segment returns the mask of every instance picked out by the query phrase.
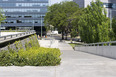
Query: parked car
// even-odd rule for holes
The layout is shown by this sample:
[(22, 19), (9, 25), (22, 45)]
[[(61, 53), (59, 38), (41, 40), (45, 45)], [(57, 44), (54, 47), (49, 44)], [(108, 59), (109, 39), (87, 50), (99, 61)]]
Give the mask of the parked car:
[(52, 34), (58, 34), (58, 31), (52, 31), (51, 35)]

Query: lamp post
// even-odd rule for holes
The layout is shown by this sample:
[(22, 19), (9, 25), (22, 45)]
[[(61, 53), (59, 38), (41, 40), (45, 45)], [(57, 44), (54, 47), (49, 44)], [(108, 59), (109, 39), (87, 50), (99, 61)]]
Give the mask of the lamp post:
[(32, 29), (34, 30), (34, 18), (33, 21), (33, 25)]
[(42, 38), (42, 13), (41, 15), (41, 40)]

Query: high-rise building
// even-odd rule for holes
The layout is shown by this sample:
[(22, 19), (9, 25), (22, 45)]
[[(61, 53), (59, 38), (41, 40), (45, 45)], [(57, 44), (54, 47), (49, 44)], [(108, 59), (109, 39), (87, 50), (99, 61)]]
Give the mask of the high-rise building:
[[(103, 6), (105, 6), (107, 12), (107, 16), (110, 17), (112, 14), (112, 16), (116, 16), (116, 10), (115, 12), (116, 8), (116, 0), (101, 0), (99, 1), (103, 2)], [(96, 0), (72, 0), (75, 2), (81, 7), (85, 8), (86, 7), (88, 6), (86, 5), (90, 5), (92, 1), (94, 1), (95, 3)]]
[(44, 26), (44, 22), (43, 24), (45, 13), (47, 12), (48, 0), (0, 0), (0, 8), (2, 8), (5, 14), (6, 18), (5, 23), (2, 23), (1, 26), (6, 28), (7, 29), (11, 28), (14, 29), (32, 29), (30, 28), (36, 29), (40, 29), (40, 26)]

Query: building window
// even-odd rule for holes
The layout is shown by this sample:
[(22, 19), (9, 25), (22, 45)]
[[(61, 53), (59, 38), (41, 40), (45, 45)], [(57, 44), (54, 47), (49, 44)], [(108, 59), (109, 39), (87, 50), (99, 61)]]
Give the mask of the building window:
[(113, 8), (113, 3), (104, 3), (102, 4), (106, 6), (106, 8)]
[(5, 1), (9, 1), (7, 0), (2, 0)]

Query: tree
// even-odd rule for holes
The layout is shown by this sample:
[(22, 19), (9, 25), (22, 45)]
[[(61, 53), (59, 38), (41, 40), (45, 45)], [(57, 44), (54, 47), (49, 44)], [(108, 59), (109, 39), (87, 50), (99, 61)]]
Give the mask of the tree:
[(112, 37), (114, 37), (113, 41), (114, 40), (116, 40), (116, 18), (113, 18), (112, 23), (112, 28), (113, 32), (111, 33)]
[(110, 31), (109, 27), (110, 23), (109, 24), (109, 19), (110, 18), (106, 17), (106, 13), (105, 8), (102, 7), (104, 6), (100, 6), (104, 4), (99, 0), (96, 0), (96, 2), (91, 2), (91, 7), (90, 5), (86, 6), (88, 7), (84, 9), (84, 14), (81, 16), (78, 24), (79, 24), (79, 31), (81, 38), (81, 40), (87, 43), (103, 42), (110, 41), (110, 36), (109, 38)]
[(5, 18), (3, 10), (0, 8), (0, 37), (1, 35), (1, 23), (4, 19), (5, 21)]
[[(61, 4), (55, 4), (49, 7), (48, 8), (48, 13), (47, 11), (46, 15), (44, 19), (44, 22), (46, 27), (49, 27), (49, 25), (53, 25), (55, 27), (53, 28), (58, 28), (59, 31), (64, 31), (64, 28), (62, 23), (64, 22), (62, 21), (64, 17), (63, 13), (59, 13), (62, 12), (61, 9)], [(62, 29), (59, 28), (63, 27), (62, 28)]]
[(72, 44), (72, 39), (76, 37), (77, 35), (77, 31), (74, 29), (73, 28), (70, 34), (71, 34), (71, 42)]
[(51, 25), (53, 25), (55, 29), (56, 27), (58, 30), (58, 31), (62, 32), (62, 39), (64, 39), (64, 34), (66, 34), (66, 35), (71, 32), (72, 28), (74, 28), (72, 24), (71, 24), (73, 19), (70, 18), (73, 14), (74, 13), (79, 9), (79, 7), (76, 3), (71, 1), (72, 2), (62, 2), (58, 4), (55, 4), (49, 7), (48, 8), (48, 12), (47, 12), (45, 17), (44, 22), (46, 26)]
[[(72, 28), (69, 28), (70, 30), (71, 35), (71, 39), (74, 37), (78, 36), (77, 32), (78, 34), (78, 24), (79, 26), (78, 22), (80, 19), (80, 17), (83, 13), (83, 8), (78, 8), (76, 12), (74, 12), (68, 19), (72, 22), (70, 24)], [(75, 34), (74, 35), (74, 33), (75, 33)]]

